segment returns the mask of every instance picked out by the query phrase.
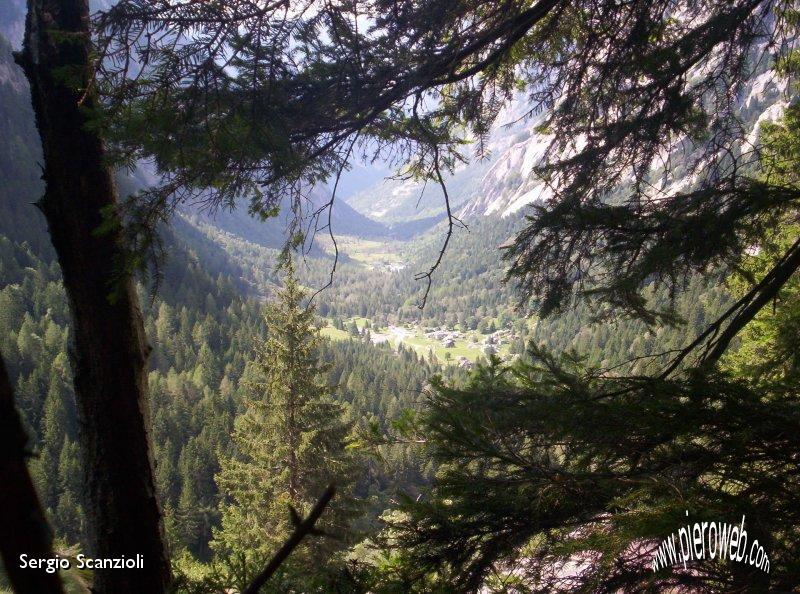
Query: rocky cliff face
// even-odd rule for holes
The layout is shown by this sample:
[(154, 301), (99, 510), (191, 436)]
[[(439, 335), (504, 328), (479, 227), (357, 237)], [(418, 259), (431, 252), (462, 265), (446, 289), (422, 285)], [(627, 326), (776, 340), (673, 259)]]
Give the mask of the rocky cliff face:
[[(508, 143), (507, 148), (498, 154), (491, 167), (480, 180), (461, 212), (462, 216), (509, 216), (529, 204), (544, 200), (550, 195), (550, 190), (535, 173), (535, 168), (546, 155), (552, 138), (535, 130), (541, 122), (542, 117), (533, 117), (526, 122), (523, 131), (517, 133), (521, 140)], [(765, 66), (758, 70), (741, 91), (739, 97), (739, 116), (746, 131), (748, 144), (756, 145), (761, 126), (766, 122), (778, 119), (787, 103), (786, 82), (776, 75), (774, 71)], [(696, 148), (689, 146), (688, 152), (684, 152), (686, 144), (675, 146), (671, 171), (665, 173), (665, 190), (669, 192), (691, 185), (694, 180), (684, 171), (686, 166), (696, 154)], [(495, 142), (508, 135), (507, 131), (497, 127), (494, 133), (498, 138)]]
[(3, 0), (0, 4), (0, 34), (7, 39), (16, 50), (21, 44), (24, 30), (25, 0)]
[[(516, 213), (529, 204), (544, 200), (550, 195), (550, 191), (536, 174), (535, 168), (547, 154), (552, 138), (537, 130), (545, 117), (541, 114), (529, 114), (531, 107), (525, 96), (519, 96), (501, 113), (489, 141), (489, 158), (483, 162), (474, 162), (455, 172), (448, 180), (449, 192), (462, 217), (494, 216), (505, 217)], [(422, 185), (412, 182), (384, 182), (347, 199), (354, 208), (377, 220), (392, 221), (437, 215), (444, 211), (442, 195), (438, 188), (429, 186), (417, 207)], [(747, 143), (757, 143), (759, 131), (764, 122), (777, 120), (786, 105), (786, 84), (772, 69), (768, 59), (763, 61), (738, 96), (739, 116), (748, 135)], [(683, 143), (674, 147), (676, 157), (672, 159), (672, 170), (658, 173), (665, 182), (665, 191), (673, 191), (691, 185), (694, 180), (686, 171), (686, 166), (696, 154), (695, 148)]]

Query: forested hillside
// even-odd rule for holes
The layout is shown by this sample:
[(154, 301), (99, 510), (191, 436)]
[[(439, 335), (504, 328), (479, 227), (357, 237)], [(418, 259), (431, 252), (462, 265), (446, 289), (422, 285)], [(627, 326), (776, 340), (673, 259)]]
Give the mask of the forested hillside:
[[(169, 538), (177, 550), (187, 550), (207, 560), (212, 529), (219, 521), (219, 492), (214, 480), (220, 456), (229, 450), (233, 419), (241, 408), (243, 381), (255, 338), (265, 333), (261, 302), (245, 279), (259, 282), (258, 291), (273, 291), (278, 278), (272, 261), (265, 264), (268, 278), (251, 279), (242, 273), (246, 260), (240, 262), (187, 223), (177, 220), (173, 228), (161, 230), (169, 255), (161, 265), (159, 286), (154, 296), (149, 286), (141, 286), (140, 296), (145, 306), (147, 332), (153, 348), (149, 378), (158, 484), (165, 511)], [(0, 344), (37, 457), (31, 467), (45, 508), (64, 546), (83, 543), (84, 517), (68, 352), (69, 315), (57, 265), (38, 211), (32, 204), (42, 190), (36, 174), (38, 149), (25, 88), (9, 59), (9, 47), (3, 46), (3, 65), (12, 76), (3, 80), (0, 122), (7, 126), (0, 148), (3, 154), (0, 236)], [(355, 340), (323, 345), (322, 358), (332, 365), (325, 379), (339, 388), (335, 396), (347, 406), (347, 418), (365, 427), (374, 421), (383, 426), (407, 408), (416, 408), (418, 392), (437, 368), (404, 349), (394, 352)], [(424, 461), (409, 457), (406, 446), (388, 449), (382, 465), (364, 457), (365, 471), (358, 485), (358, 496), (370, 502), (362, 527), (374, 529), (376, 516), (387, 504), (387, 499), (397, 488), (413, 489), (425, 482), (431, 471)]]
[[(25, 10), (32, 11), (21, 54), (0, 34), (0, 352), (10, 384), (1, 395), (20, 416), (2, 418), (6, 452), (0, 477), (32, 492), (3, 494), (2, 526), (26, 526), (41, 552), (67, 562), (54, 574), (19, 569), (20, 528), (0, 529), (0, 592), (101, 594), (549, 594), (553, 592), (797, 592), (800, 572), (798, 343), (800, 339), (798, 210), (800, 114), (796, 102), (798, 7), (792, 2), (512, 2), (328, 3), (315, 7), (230, 0), (186, 4), (131, 0), (98, 4), (91, 19), (83, 0), (35, 0), (0, 7), (0, 32), (22, 38)], [(693, 522), (741, 522), (740, 545), (745, 521), (761, 561), (677, 554)], [(78, 556), (135, 558), (146, 550), (145, 569), (76, 568)]]
[[(168, 247), (155, 296), (143, 285), (140, 296), (146, 305), (146, 329), (152, 344), (150, 384), (157, 477), (172, 543), (208, 560), (212, 528), (219, 523), (219, 493), (214, 480), (220, 455), (230, 449), (229, 435), (243, 396), (243, 380), (255, 337), (265, 334), (260, 302), (273, 296), (280, 283), (275, 267), (279, 252), (244, 241), (262, 231), (276, 249), (274, 229), (253, 223), (253, 231), (226, 236), (222, 231), (237, 232), (237, 227), (209, 225), (207, 219), (178, 220), (162, 233)], [(59, 275), (38, 211), (31, 205), (41, 191), (35, 167), (38, 149), (24, 85), (8, 59), (7, 45), (4, 66), (11, 75), (3, 81), (2, 120), (8, 128), (4, 143), (2, 250), (2, 349), (16, 389), (19, 404), (40, 454), (32, 466), (46, 508), (64, 544), (81, 543), (83, 522), (74, 413), (67, 352), (69, 319)], [(490, 319), (497, 328), (517, 326), (520, 354), (529, 338), (553, 348), (575, 347), (596, 362), (617, 363), (632, 355), (652, 353), (643, 325), (623, 324), (625, 333), (615, 332), (607, 325), (587, 326), (591, 313), (582, 309), (560, 319), (527, 323), (517, 309), (513, 283), (503, 284), (502, 251), (497, 248), (515, 233), (516, 222), (475, 220), (469, 232), (459, 233), (437, 276), (425, 310), (417, 308), (420, 287), (411, 274), (434, 260), (442, 231), (438, 226), (413, 243), (395, 243), (407, 263), (403, 270), (385, 271), (345, 260), (335, 271), (333, 285), (315, 297), (320, 316), (332, 321), (366, 317), (378, 327), (390, 324), (476, 328)], [(373, 421), (385, 429), (407, 409), (416, 409), (423, 384), (440, 369), (410, 348), (366, 344), (359, 338), (325, 344), (322, 356), (333, 364), (327, 379), (339, 388), (336, 396), (348, 404), (348, 417), (366, 429)], [(362, 526), (376, 528), (376, 520), (398, 489), (414, 492), (432, 476), (433, 468), (408, 445), (392, 447), (378, 462), (365, 457), (366, 472), (356, 492), (371, 503)], [(308, 287), (323, 287), (334, 263), (331, 257), (306, 257), (300, 273)], [(718, 310), (724, 298), (705, 293), (706, 306), (696, 309), (700, 287), (678, 309), (696, 317), (694, 327), (701, 327), (707, 316)], [(686, 337), (682, 329), (673, 332), (677, 344)]]

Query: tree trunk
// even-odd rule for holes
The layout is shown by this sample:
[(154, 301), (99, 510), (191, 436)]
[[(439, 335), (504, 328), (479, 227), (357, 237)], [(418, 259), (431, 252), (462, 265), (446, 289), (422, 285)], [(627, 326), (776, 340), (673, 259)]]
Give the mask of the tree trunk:
[(26, 465), (26, 448), (28, 440), (15, 406), (11, 385), (3, 360), (0, 355), (0, 485), (4, 485), (0, 491), (0, 553), (13, 589), (20, 594), (32, 592), (44, 594), (64, 594), (58, 573), (20, 568), (20, 555), (24, 554), (31, 558), (53, 558), (52, 535)]
[(45, 194), (37, 204), (44, 213), (61, 268), (72, 317), (73, 348), (71, 354), (85, 485), (89, 543), (93, 557), (108, 558), (144, 556), (144, 569), (96, 570), (93, 590), (100, 594), (158, 594), (165, 591), (170, 581), (169, 563), (164, 544), (161, 517), (157, 501), (148, 433), (147, 364), (148, 350), (132, 277), (121, 269), (125, 251), (118, 230), (97, 234), (104, 215), (119, 218), (112, 172), (106, 163), (103, 140), (86, 126), (91, 111), (98, 106), (92, 87), (88, 0), (29, 0), (24, 48), (17, 58), (30, 82), (33, 106), (43, 147)]

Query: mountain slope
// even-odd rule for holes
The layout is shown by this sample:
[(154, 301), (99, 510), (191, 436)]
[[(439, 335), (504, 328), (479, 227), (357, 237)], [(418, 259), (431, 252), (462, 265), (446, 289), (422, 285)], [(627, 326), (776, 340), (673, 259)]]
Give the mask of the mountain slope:
[[(517, 212), (527, 205), (544, 200), (550, 196), (550, 191), (533, 170), (547, 154), (552, 137), (535, 131), (542, 118), (538, 116), (527, 123), (527, 138), (508, 147), (495, 161), (476, 187), (472, 195), (461, 211), (461, 216), (508, 216)], [(786, 105), (785, 84), (774, 72), (766, 60), (744, 86), (738, 97), (738, 115), (744, 128), (748, 133), (748, 143), (755, 144), (761, 127), (764, 122), (777, 120)], [(670, 192), (684, 189), (695, 181), (686, 171), (687, 165), (699, 156), (700, 147), (687, 143), (676, 143), (671, 151), (672, 169), (666, 173), (667, 183), (663, 191)]]
[[(452, 208), (466, 208), (480, 192), (485, 191), (482, 187), (494, 170), (497, 174), (496, 166), (509, 151), (528, 142), (540, 118), (533, 120), (526, 118), (527, 104), (524, 100), (518, 100), (510, 103), (499, 115), (494, 129), (484, 146), (484, 154), (480, 157), (473, 154), (474, 147), (467, 147), (462, 153), (470, 162), (461, 165), (452, 173), (444, 176)], [(411, 180), (385, 179), (346, 198), (347, 202), (355, 209), (376, 220), (392, 225), (396, 225), (410, 221), (439, 220), (445, 211), (444, 196), (440, 187), (433, 183), (426, 184)]]
[[(520, 94), (501, 112), (488, 140), (489, 156), (483, 161), (474, 161), (462, 167), (446, 180), (452, 204), (461, 218), (484, 216), (507, 217), (532, 203), (541, 201), (549, 197), (549, 191), (534, 170), (547, 154), (552, 138), (538, 129), (544, 118), (544, 114), (531, 114), (529, 100)], [(377, 220), (388, 223), (441, 215), (444, 211), (443, 196), (439, 188), (429, 183), (420, 201), (423, 185), (412, 181), (386, 181), (361, 191), (348, 198), (349, 204), (361, 212)], [(778, 118), (786, 104), (785, 83), (774, 73), (770, 60), (759, 60), (757, 69), (741, 90), (738, 99), (738, 114), (752, 144), (756, 141), (761, 124)], [(685, 166), (697, 155), (696, 148), (682, 144), (674, 149), (672, 171), (668, 172), (673, 181), (667, 189), (673, 191), (693, 182), (685, 174)]]
[[(213, 213), (188, 206), (181, 208), (184, 212), (218, 228), (264, 247), (281, 248), (285, 244), (292, 214), (288, 200), (281, 206), (281, 212), (277, 216), (264, 220), (252, 217), (248, 212), (245, 203), (232, 210), (223, 209)], [(392, 231), (382, 223), (369, 219), (340, 199), (334, 203), (331, 213), (331, 227), (334, 233), (340, 235), (350, 235), (368, 239), (392, 237)], [(310, 192), (307, 200), (303, 205), (304, 217), (310, 215), (329, 201), (330, 195), (322, 189), (315, 189)], [(326, 226), (328, 214), (325, 209), (320, 215), (315, 228), (321, 229)]]
[(26, 242), (37, 254), (52, 253), (43, 215), (30, 204), (40, 197), (44, 187), (40, 178), (41, 172), (37, 165), (42, 159), (27, 83), (22, 72), (12, 60), (10, 43), (0, 35), (0, 213), (0, 232), (14, 242)]
[(0, 35), (4, 36), (16, 49), (21, 43), (24, 30), (25, 4), (24, 0), (3, 0), (0, 4)]

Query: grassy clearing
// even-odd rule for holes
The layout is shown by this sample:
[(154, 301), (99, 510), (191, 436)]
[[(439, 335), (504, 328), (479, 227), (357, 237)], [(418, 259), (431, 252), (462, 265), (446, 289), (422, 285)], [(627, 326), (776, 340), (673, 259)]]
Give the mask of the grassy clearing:
[[(336, 236), (339, 252), (346, 254), (354, 261), (372, 268), (378, 268), (401, 264), (405, 261), (402, 252), (405, 246), (404, 242), (384, 240), (374, 240), (358, 238), (350, 236)], [(333, 245), (329, 237), (320, 234), (315, 240), (329, 253), (333, 253)]]
[[(475, 346), (470, 346), (471, 343), (481, 343), (485, 335), (474, 330), (454, 341), (455, 347), (444, 347), (439, 340), (435, 340), (425, 337), (421, 328), (405, 326), (412, 333), (401, 338), (394, 334), (389, 334), (388, 328), (372, 329), (373, 334), (388, 334), (390, 344), (395, 348), (401, 343), (416, 350), (419, 355), (428, 358), (432, 350), (440, 362), (457, 363), (459, 358), (463, 357), (474, 363), (480, 357), (484, 357), (482, 348)], [(322, 335), (335, 340), (344, 340), (353, 338), (348, 332), (336, 329), (329, 323), (322, 331)], [(368, 321), (372, 327), (372, 321), (363, 317), (353, 317), (344, 321), (347, 326), (354, 320), (359, 329), (363, 329)], [(507, 359), (510, 355), (510, 344), (504, 344), (496, 348), (499, 355)]]
[(367, 322), (369, 322), (371, 326), (372, 325), (372, 321), (367, 318), (363, 317), (354, 317), (349, 320), (348, 319), (348, 323), (353, 320), (355, 320), (357, 326), (360, 330), (364, 328)]
[(345, 331), (340, 330), (330, 325), (328, 325), (320, 329), (320, 335), (326, 338), (334, 340), (343, 340), (353, 338)]

